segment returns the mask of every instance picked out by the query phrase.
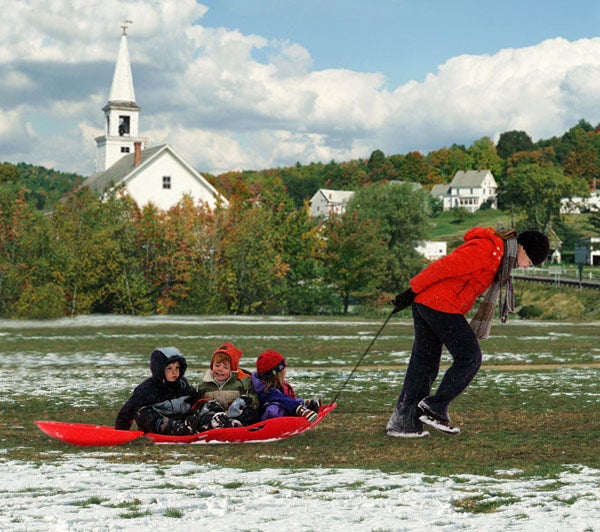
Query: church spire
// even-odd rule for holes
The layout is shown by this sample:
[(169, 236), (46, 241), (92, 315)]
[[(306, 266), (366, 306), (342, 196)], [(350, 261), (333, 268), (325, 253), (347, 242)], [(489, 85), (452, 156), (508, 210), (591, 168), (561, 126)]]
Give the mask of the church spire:
[(121, 27), (122, 31), (119, 51), (117, 61), (114, 72), (112, 84), (109, 98), (109, 102), (131, 102), (135, 103), (135, 96), (128, 49), (126, 30), (131, 21), (126, 20)]
[(126, 20), (121, 27), (122, 31), (120, 45), (108, 102), (102, 109), (105, 115), (105, 126), (104, 135), (96, 138), (97, 148), (97, 160), (96, 171), (101, 172), (107, 169), (123, 157), (130, 153), (134, 153), (135, 146), (144, 148), (148, 139), (140, 137), (138, 132), (140, 107), (136, 103), (129, 55), (127, 43), (127, 28), (131, 21)]

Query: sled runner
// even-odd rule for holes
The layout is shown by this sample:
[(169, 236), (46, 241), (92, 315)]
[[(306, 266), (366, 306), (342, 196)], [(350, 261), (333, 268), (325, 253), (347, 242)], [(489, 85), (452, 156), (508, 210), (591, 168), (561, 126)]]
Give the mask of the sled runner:
[(245, 443), (274, 441), (291, 437), (302, 433), (314, 427), (336, 407), (335, 402), (321, 407), (317, 420), (312, 423), (302, 416), (288, 416), (261, 421), (245, 427), (219, 428), (187, 436), (172, 436), (136, 431), (121, 431), (108, 426), (74, 423), (68, 423), (53, 421), (35, 421), (36, 425), (44, 432), (52, 438), (75, 445), (84, 446), (105, 446), (118, 445), (130, 442), (142, 436), (157, 444), (224, 443)]

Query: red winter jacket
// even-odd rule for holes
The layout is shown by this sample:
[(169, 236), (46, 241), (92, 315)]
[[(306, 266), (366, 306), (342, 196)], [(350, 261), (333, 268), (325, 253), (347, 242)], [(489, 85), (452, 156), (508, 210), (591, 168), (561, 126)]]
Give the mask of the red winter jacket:
[(504, 252), (504, 242), (497, 234), (493, 228), (482, 228), (476, 227), (468, 231), (463, 238), (465, 242), (448, 255), (430, 264), (410, 281), (410, 287), (417, 295), (414, 301), (443, 312), (457, 314), (466, 314), (474, 304), (477, 297), (486, 291), (492, 283), (501, 263)]

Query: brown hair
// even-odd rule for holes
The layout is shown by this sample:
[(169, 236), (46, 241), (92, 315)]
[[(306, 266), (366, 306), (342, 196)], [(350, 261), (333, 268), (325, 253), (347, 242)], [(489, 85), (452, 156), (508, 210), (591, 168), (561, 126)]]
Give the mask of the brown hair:
[(279, 389), (283, 392), (283, 384), (284, 380), (283, 371), (276, 374), (272, 374), (261, 380), (265, 383), (265, 387), (264, 391), (267, 392), (272, 389)]
[(232, 363), (231, 358), (228, 354), (222, 352), (218, 352), (213, 356), (211, 366), (217, 363), (220, 363), (227, 362), (231, 368)]

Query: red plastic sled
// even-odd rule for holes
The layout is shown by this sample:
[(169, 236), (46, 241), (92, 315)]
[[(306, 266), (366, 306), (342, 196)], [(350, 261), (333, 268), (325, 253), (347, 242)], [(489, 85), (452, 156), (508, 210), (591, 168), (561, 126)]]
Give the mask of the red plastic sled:
[(245, 427), (219, 428), (188, 436), (172, 436), (149, 433), (143, 435), (155, 443), (169, 444), (196, 443), (246, 443), (274, 441), (294, 436), (314, 427), (336, 407), (336, 402), (321, 407), (316, 421), (311, 423), (303, 417), (295, 416), (289, 416), (269, 419)]
[(274, 441), (294, 436), (314, 427), (338, 405), (332, 403), (321, 407), (317, 420), (312, 423), (302, 417), (293, 416), (277, 418), (262, 421), (246, 427), (213, 429), (202, 433), (186, 436), (171, 436), (133, 431), (118, 430), (107, 426), (77, 423), (50, 421), (35, 421), (36, 425), (45, 433), (55, 439), (78, 446), (113, 446), (128, 443), (143, 435), (155, 443), (183, 444), (190, 443), (244, 443)]
[(130, 442), (145, 434), (141, 431), (129, 431), (117, 430), (111, 427), (99, 425), (50, 421), (35, 421), (36, 425), (46, 434), (55, 439), (68, 443), (81, 446), (107, 446), (118, 445)]

